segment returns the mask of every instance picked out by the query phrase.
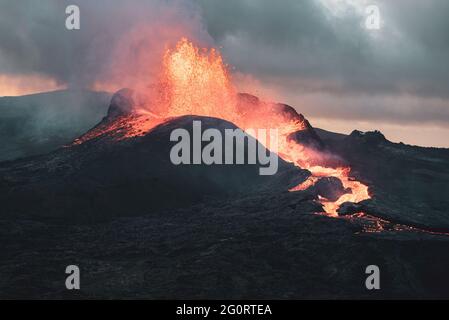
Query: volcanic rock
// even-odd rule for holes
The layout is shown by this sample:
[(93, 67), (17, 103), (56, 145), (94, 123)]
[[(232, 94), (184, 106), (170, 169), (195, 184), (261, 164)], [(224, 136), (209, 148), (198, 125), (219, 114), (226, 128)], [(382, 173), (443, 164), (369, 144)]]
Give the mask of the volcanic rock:
[[(5, 299), (243, 299), (385, 299), (389, 298), (442, 299), (449, 296), (449, 279), (446, 275), (449, 268), (448, 237), (416, 232), (363, 233), (358, 219), (333, 219), (312, 213), (316, 210), (313, 202), (302, 198), (302, 194), (285, 192), (280, 194), (265, 193), (228, 200), (210, 201), (194, 206), (158, 212), (151, 215), (121, 218), (94, 224), (62, 224), (50, 221), (10, 220), (0, 219), (1, 260), (0, 298)], [(64, 267), (74, 261), (82, 268), (81, 290), (64, 290)], [(364, 285), (366, 266), (375, 263), (382, 269), (382, 289), (369, 291)], [(437, 258), (439, 263), (429, 263)]]
[(388, 142), (388, 141), (385, 137), (380, 131), (376, 130), (375, 131), (363, 132), (358, 130), (354, 130), (348, 137), (348, 142), (365, 143), (363, 144), (377, 145), (379, 144)]
[[(302, 144), (303, 145), (310, 147), (317, 150), (322, 150), (326, 147), (324, 143), (315, 132), (311, 126), (310, 128), (303, 130), (290, 134), (288, 138), (298, 142)], [(307, 123), (309, 122), (306, 119)]]
[[(325, 144), (314, 130), (314, 129), (306, 118), (292, 107), (286, 104), (278, 103), (262, 103), (259, 98), (250, 94), (244, 93), (240, 93), (238, 96), (238, 104), (237, 106), (239, 113), (245, 116), (256, 118), (261, 115), (265, 115), (268, 119), (274, 116), (279, 116), (285, 119), (301, 123), (304, 129), (293, 133), (289, 135), (288, 139), (292, 139), (303, 145), (319, 150), (325, 149)], [(269, 120), (267, 120), (267, 124), (269, 124)]]
[(350, 202), (346, 202), (342, 204), (341, 204), (339, 208), (338, 207), (337, 212), (340, 216), (351, 215), (357, 213), (362, 212), (364, 207), (362, 204), (357, 204)]
[(330, 201), (335, 201), (339, 199), (343, 195), (352, 191), (349, 189), (345, 189), (340, 179), (333, 177), (323, 177), (318, 180), (311, 189), (310, 191), (320, 196), (325, 198)]
[(115, 93), (112, 98), (108, 111), (107, 116), (108, 119), (113, 119), (119, 116), (127, 115), (131, 114), (134, 108), (135, 104), (133, 96), (134, 96), (134, 92), (132, 89), (124, 88)]

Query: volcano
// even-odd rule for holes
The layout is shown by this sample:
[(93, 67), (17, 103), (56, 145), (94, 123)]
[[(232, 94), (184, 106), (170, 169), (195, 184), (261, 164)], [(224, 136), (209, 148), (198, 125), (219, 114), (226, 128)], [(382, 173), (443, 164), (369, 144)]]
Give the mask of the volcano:
[[(223, 119), (200, 116), (187, 116), (173, 117), (163, 121), (141, 113), (133, 98), (135, 94), (132, 89), (123, 89), (113, 95), (107, 114), (97, 125), (74, 141), (72, 145), (60, 149), (50, 154), (8, 163), (2, 168), (1, 193), (5, 215), (26, 218), (30, 216), (84, 221), (139, 214), (156, 210), (188, 206), (202, 201), (206, 198), (229, 198), (240, 194), (267, 193), (274, 194), (284, 192), (304, 182), (311, 176), (311, 172), (280, 159), (278, 172), (273, 176), (260, 176), (258, 170), (259, 162), (255, 165), (223, 166), (208, 166), (204, 165), (177, 167), (172, 164), (168, 156), (173, 144), (170, 140), (170, 134), (174, 129), (183, 128), (191, 132), (193, 121), (201, 121), (204, 129), (213, 128), (221, 131), (238, 128), (233, 124)], [(268, 111), (276, 117), (282, 117), (304, 124), (305, 128), (299, 133), (293, 133), (289, 140), (295, 140), (299, 134), (306, 139), (308, 145), (324, 149), (325, 145), (305, 118), (291, 107), (281, 104), (271, 104), (267, 111), (257, 97), (246, 94), (238, 94), (239, 107), (251, 106), (251, 111), (256, 117), (267, 116)], [(311, 199), (326, 194), (326, 185), (321, 183), (321, 187), (310, 193)]]
[[(1, 168), (0, 189), (6, 215), (21, 216), (74, 217), (82, 219), (127, 215), (159, 209), (180, 207), (200, 202), (209, 197), (231, 197), (241, 193), (245, 194), (265, 192), (305, 192), (323, 207), (317, 212), (333, 217), (364, 214), (420, 228), (445, 232), (449, 227), (444, 211), (447, 205), (436, 206), (432, 195), (441, 202), (442, 196), (432, 188), (431, 194), (425, 198), (425, 206), (420, 200), (422, 196), (412, 193), (405, 195), (412, 200), (406, 202), (391, 200), (392, 195), (403, 193), (406, 188), (401, 184), (386, 197), (384, 192), (391, 184), (389, 177), (378, 178), (380, 169), (369, 161), (361, 162), (368, 153), (378, 166), (383, 158), (372, 154), (373, 147), (390, 160), (405, 150), (412, 156), (427, 151), (390, 143), (380, 132), (366, 133), (355, 131), (349, 136), (339, 135), (313, 128), (309, 121), (292, 107), (282, 103), (266, 102), (250, 94), (237, 92), (219, 53), (214, 50), (200, 50), (186, 39), (182, 39), (175, 48), (166, 51), (158, 81), (144, 93), (124, 88), (113, 95), (106, 115), (98, 124), (61, 149), (49, 154), (4, 164)], [(231, 167), (204, 166), (174, 167), (167, 157), (173, 144), (169, 140), (170, 132), (177, 128), (190, 130), (194, 120), (204, 122), (205, 129), (217, 129), (223, 133), (226, 129), (275, 128), (279, 133), (279, 146), (277, 152), (280, 158), (279, 172), (272, 177), (258, 177), (254, 170), (260, 164)], [(432, 150), (437, 157), (444, 155), (445, 151)], [(437, 190), (446, 191), (447, 187), (441, 186)], [(268, 148), (262, 143), (258, 141), (261, 148)], [(409, 211), (407, 215), (402, 214), (404, 209)], [(413, 157), (411, 171), (416, 161)], [(443, 173), (445, 168), (437, 167)]]
[[(354, 132), (349, 135), (337, 134), (316, 128), (292, 107), (285, 104), (263, 101), (250, 94), (236, 92), (218, 51), (203, 52), (184, 38), (176, 47), (165, 52), (160, 80), (145, 93), (123, 88), (113, 95), (104, 118), (86, 132), (52, 152), (0, 163), (0, 199), (2, 206), (0, 222), (1, 262), (0, 296), (6, 298), (276, 298), (439, 298), (448, 296), (449, 281), (445, 275), (449, 264), (447, 253), (449, 222), (448, 208), (449, 150), (409, 146), (390, 142), (379, 132)], [(174, 165), (169, 158), (171, 146), (170, 133), (179, 128), (192, 132), (193, 121), (201, 121), (203, 129), (217, 129), (220, 133), (227, 129), (274, 128), (279, 130), (279, 170), (272, 176), (259, 176), (260, 163), (228, 166), (206, 165)], [(83, 290), (77, 292), (61, 291), (61, 275), (66, 265), (76, 263), (83, 271)], [(364, 288), (365, 267), (374, 263), (382, 269), (382, 291), (372, 292)], [(257, 140), (258, 147), (269, 153), (269, 146)], [(438, 264), (428, 262), (437, 256)]]
[[(312, 189), (323, 205), (323, 212), (336, 217), (339, 206), (346, 202), (357, 203), (370, 198), (368, 187), (350, 175), (351, 170), (342, 158), (330, 153), (323, 142), (303, 115), (297, 113), (294, 108), (284, 104), (260, 101), (257, 97), (237, 92), (219, 53), (213, 49), (209, 51), (200, 50), (186, 39), (182, 39), (174, 49), (168, 49), (163, 58), (163, 66), (158, 80), (143, 93), (124, 88), (113, 96), (107, 115), (98, 125), (74, 141), (71, 150), (77, 150), (76, 145), (105, 142), (115, 142), (119, 145), (129, 143), (147, 135), (158, 134), (162, 124), (167, 124), (175, 118), (191, 115), (219, 119), (227, 121), (244, 130), (249, 128), (277, 130), (279, 137), (278, 153), (281, 159), (295, 166), (300, 170), (307, 170), (309, 175), (307, 182), (301, 181), (295, 186), (289, 184), (285, 185), (291, 191), (305, 190), (319, 180), (319, 186)], [(88, 167), (82, 160), (85, 156), (73, 156), (80, 165), (62, 163), (61, 167), (78, 168)], [(79, 195), (89, 189), (81, 184), (77, 188)], [(331, 189), (340, 183), (341, 187), (336, 193), (325, 189)], [(38, 165), (46, 170), (51, 172), (47, 165)], [(226, 189), (238, 189), (239, 183)], [(55, 180), (53, 185), (59, 187), (59, 183)], [(50, 203), (44, 199), (37, 202)], [(156, 151), (163, 151), (159, 146)], [(159, 166), (154, 166), (156, 172)], [(19, 190), (24, 188), (13, 188)]]

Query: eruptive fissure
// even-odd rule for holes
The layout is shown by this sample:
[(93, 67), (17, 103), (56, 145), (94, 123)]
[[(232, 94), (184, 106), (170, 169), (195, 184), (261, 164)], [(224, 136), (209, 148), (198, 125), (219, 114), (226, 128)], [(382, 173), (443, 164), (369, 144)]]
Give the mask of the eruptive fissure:
[(409, 232), (429, 234), (434, 235), (445, 236), (449, 236), (449, 233), (428, 228), (418, 227), (401, 223), (396, 223), (383, 218), (377, 217), (363, 212), (360, 212), (349, 215), (343, 216), (343, 219), (361, 219), (363, 222), (362, 233), (379, 233), (387, 231), (395, 232), (397, 231), (402, 232), (404, 231)]
[(305, 118), (290, 107), (282, 104), (263, 102), (252, 96), (238, 93), (231, 80), (228, 70), (219, 52), (214, 49), (200, 49), (187, 39), (181, 39), (175, 48), (167, 50), (162, 58), (162, 66), (157, 83), (148, 87), (146, 92), (133, 95), (127, 92), (135, 105), (132, 109), (110, 114), (96, 127), (78, 139), (74, 143), (79, 144), (107, 133), (114, 133), (117, 140), (142, 135), (164, 122), (174, 117), (192, 115), (214, 117), (229, 121), (241, 128), (264, 129), (278, 129), (278, 153), (281, 158), (311, 172), (311, 176), (306, 181), (289, 191), (305, 190), (314, 186), (321, 178), (334, 177), (340, 180), (346, 192), (335, 199), (330, 199), (320, 196), (319, 200), (323, 206), (325, 213), (331, 216), (337, 216), (337, 210), (342, 203), (347, 202), (357, 203), (370, 197), (367, 186), (350, 177), (351, 167), (328, 165), (329, 155), (315, 146), (302, 142), (299, 133), (313, 130)]

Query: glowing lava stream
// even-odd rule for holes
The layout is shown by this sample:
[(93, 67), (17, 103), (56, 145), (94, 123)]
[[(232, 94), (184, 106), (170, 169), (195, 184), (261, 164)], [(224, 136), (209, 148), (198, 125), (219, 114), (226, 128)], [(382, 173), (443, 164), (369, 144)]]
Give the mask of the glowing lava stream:
[(356, 203), (369, 198), (368, 187), (361, 183), (350, 178), (350, 168), (332, 168), (319, 164), (320, 153), (310, 149), (293, 140), (288, 138), (290, 134), (307, 129), (303, 119), (280, 112), (273, 112), (275, 104), (262, 102), (253, 103), (245, 102), (238, 98), (237, 91), (231, 82), (229, 74), (220, 54), (214, 49), (199, 49), (186, 39), (181, 39), (174, 50), (168, 49), (164, 55), (160, 78), (156, 85), (151, 87), (146, 104), (132, 116), (120, 119), (106, 127), (95, 129), (79, 139), (74, 143), (82, 143), (106, 132), (119, 128), (125, 131), (124, 137), (130, 137), (144, 134), (156, 126), (170, 118), (187, 115), (194, 115), (220, 118), (231, 122), (243, 129), (247, 128), (278, 129), (279, 136), (278, 153), (281, 158), (303, 169), (307, 169), (313, 174), (308, 180), (289, 191), (304, 190), (311, 186), (321, 177), (338, 177), (345, 188), (350, 188), (352, 193), (342, 195), (335, 203), (322, 198), (320, 200), (326, 213), (331, 216), (336, 216), (338, 207), (343, 203), (347, 201)]
[(351, 169), (348, 167), (330, 168), (328, 167), (314, 166), (307, 168), (312, 174), (312, 176), (308, 178), (305, 182), (296, 187), (290, 189), (290, 191), (305, 190), (312, 185), (321, 177), (330, 177), (328, 176), (336, 177), (340, 179), (345, 189), (351, 189), (351, 193), (343, 194), (337, 201), (333, 202), (321, 197), (320, 198), (320, 202), (323, 206), (326, 213), (330, 216), (338, 216), (337, 210), (342, 203), (349, 202), (357, 203), (370, 198), (367, 186), (360, 182), (350, 177), (349, 174)]

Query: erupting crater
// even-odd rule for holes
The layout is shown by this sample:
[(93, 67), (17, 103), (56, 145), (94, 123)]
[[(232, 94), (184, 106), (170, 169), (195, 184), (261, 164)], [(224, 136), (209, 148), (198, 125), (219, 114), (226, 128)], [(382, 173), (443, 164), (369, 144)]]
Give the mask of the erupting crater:
[(253, 96), (246, 94), (239, 94), (232, 82), (228, 69), (218, 51), (214, 49), (200, 49), (185, 38), (179, 41), (175, 48), (168, 49), (162, 58), (161, 71), (155, 85), (148, 86), (148, 91), (141, 95), (130, 90), (120, 91), (114, 99), (108, 114), (101, 123), (73, 143), (79, 144), (104, 135), (111, 135), (116, 139), (124, 139), (146, 134), (158, 125), (174, 117), (189, 115), (216, 117), (233, 123), (240, 128), (265, 129), (277, 129), (279, 134), (278, 141), (278, 153), (281, 158), (311, 172), (311, 176), (306, 181), (290, 190), (295, 191), (305, 190), (314, 187), (321, 178), (332, 177), (339, 179), (345, 191), (335, 199), (330, 199), (322, 195), (317, 196), (328, 216), (338, 216), (337, 211), (340, 205), (347, 202), (357, 203), (370, 198), (368, 187), (350, 176), (351, 168), (346, 166), (329, 165), (329, 158), (336, 157), (323, 150), (322, 143), (307, 120), (291, 107), (280, 103), (263, 102)]

